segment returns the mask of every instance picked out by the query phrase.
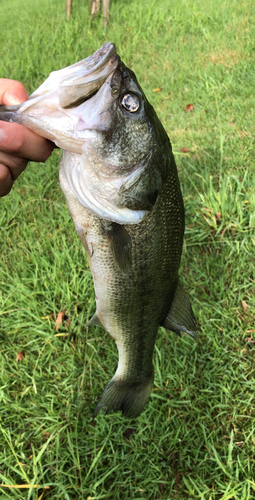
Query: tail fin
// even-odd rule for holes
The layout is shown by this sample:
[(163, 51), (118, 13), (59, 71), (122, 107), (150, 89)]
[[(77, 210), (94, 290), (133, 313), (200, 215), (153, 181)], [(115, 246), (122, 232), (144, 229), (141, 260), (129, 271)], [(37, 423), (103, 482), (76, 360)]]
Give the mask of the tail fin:
[(94, 419), (101, 409), (105, 408), (105, 413), (121, 411), (123, 415), (129, 418), (135, 418), (140, 415), (151, 392), (153, 381), (153, 373), (145, 382), (133, 383), (129, 381), (113, 377), (106, 387), (93, 413), (93, 417)]

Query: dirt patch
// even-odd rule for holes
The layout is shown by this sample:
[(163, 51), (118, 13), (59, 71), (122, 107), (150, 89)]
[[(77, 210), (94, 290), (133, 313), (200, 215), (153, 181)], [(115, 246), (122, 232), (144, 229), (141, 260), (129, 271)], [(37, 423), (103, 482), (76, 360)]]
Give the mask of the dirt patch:
[(227, 49), (223, 49), (218, 52), (212, 52), (209, 57), (210, 57), (211, 62), (216, 65), (223, 65), (227, 67), (231, 67), (233, 66), (245, 58), (245, 54), (239, 54), (241, 53), (236, 50)]

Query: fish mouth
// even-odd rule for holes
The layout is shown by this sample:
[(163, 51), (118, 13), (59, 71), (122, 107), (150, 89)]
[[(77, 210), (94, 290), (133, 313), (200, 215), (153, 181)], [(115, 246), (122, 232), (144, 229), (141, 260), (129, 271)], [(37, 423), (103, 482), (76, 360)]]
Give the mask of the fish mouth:
[(107, 42), (93, 54), (84, 60), (73, 65), (65, 69), (67, 73), (69, 70), (71, 75), (68, 75), (64, 78), (59, 87), (59, 103), (61, 107), (65, 109), (79, 106), (83, 102), (91, 98), (98, 90), (111, 73), (113, 73), (117, 67), (119, 62), (119, 57), (117, 54), (115, 44)]
[[(16, 111), (18, 108), (20, 113), (33, 114), (39, 115), (48, 113), (50, 116), (54, 112), (55, 116), (62, 110), (78, 107), (82, 103), (91, 98), (100, 88), (109, 76), (114, 72), (118, 65), (120, 59), (116, 51), (115, 43), (106, 42), (103, 46), (90, 56), (72, 65), (57, 71), (53, 71), (50, 75), (38, 89), (30, 95), (28, 100), (18, 106), (9, 107), (9, 110)], [(40, 134), (44, 136), (43, 127)]]
[(93, 103), (93, 97), (103, 86), (107, 79), (111, 78), (119, 64), (120, 59), (116, 51), (115, 43), (106, 42), (103, 46), (90, 56), (68, 67), (52, 72), (39, 88), (33, 92), (26, 101), (18, 105), (12, 106), (0, 106), (0, 120), (11, 121), (19, 123), (26, 126), (43, 137), (52, 141), (59, 147), (77, 153), (82, 153), (82, 145), (84, 140), (78, 129), (77, 125), (81, 117), (82, 108), (81, 104), (87, 101)]
[(117, 97), (113, 95), (111, 83), (115, 75), (114, 81), (119, 90), (122, 79), (122, 68), (120, 58), (113, 43), (107, 42), (93, 54), (85, 59), (63, 69), (52, 72), (42, 85), (24, 102), (19, 105), (0, 108), (0, 119), (16, 122), (26, 126), (38, 134), (52, 141), (59, 147), (63, 149), (63, 154), (60, 167), (61, 177), (69, 185), (69, 190), (82, 206), (101, 218), (121, 224), (135, 224), (140, 222), (145, 214), (145, 210), (134, 210), (119, 203), (119, 191), (124, 185), (129, 187), (137, 182), (144, 169), (144, 164), (134, 171), (119, 171), (119, 159), (108, 162), (105, 152), (109, 141), (107, 133), (111, 129), (112, 121), (111, 103), (116, 101)]

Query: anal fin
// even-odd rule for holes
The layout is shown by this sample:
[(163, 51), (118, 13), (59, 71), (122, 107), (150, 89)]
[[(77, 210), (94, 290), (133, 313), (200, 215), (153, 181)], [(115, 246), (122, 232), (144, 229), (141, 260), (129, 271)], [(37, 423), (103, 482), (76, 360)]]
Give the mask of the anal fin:
[(180, 332), (184, 332), (190, 335), (196, 339), (196, 333), (198, 329), (194, 314), (188, 297), (184, 290), (179, 282), (178, 282), (175, 294), (169, 311), (162, 325), (165, 328), (173, 331), (180, 335)]

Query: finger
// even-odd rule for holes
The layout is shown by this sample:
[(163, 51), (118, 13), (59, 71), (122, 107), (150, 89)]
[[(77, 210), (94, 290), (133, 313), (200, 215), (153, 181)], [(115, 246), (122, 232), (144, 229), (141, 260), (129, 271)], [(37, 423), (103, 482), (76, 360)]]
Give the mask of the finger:
[(10, 170), (9, 170), (7, 166), (0, 163), (0, 197), (2, 197), (8, 194), (10, 191), (12, 187), (14, 182), (11, 176)]
[(28, 96), (27, 92), (24, 86), (19, 82), (14, 80), (6, 79), (0, 79), (0, 103), (8, 105), (13, 105), (18, 104), (26, 100), (27, 100)]
[(54, 147), (54, 144), (48, 140), (39, 136), (22, 125), (5, 122), (0, 122), (0, 150), (5, 153), (38, 162), (44, 162), (50, 155)]
[(9, 169), (12, 180), (16, 180), (17, 178), (22, 172), (25, 168), (28, 162), (28, 160), (26, 159), (20, 158), (16, 156), (5, 153), (0, 151), (0, 164), (4, 165), (5, 166)]

